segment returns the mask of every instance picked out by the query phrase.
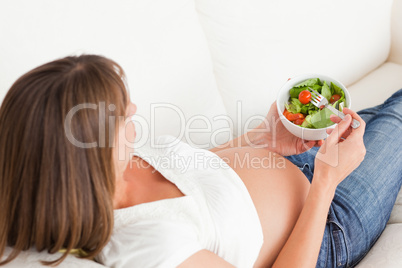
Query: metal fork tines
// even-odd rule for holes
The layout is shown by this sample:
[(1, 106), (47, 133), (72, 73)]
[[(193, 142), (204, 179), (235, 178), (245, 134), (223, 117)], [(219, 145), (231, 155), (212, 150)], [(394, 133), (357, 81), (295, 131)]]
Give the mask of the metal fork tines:
[(329, 103), (327, 99), (319, 93), (313, 89), (309, 87), (308, 88), (312, 91), (310, 91), (312, 96), (310, 102), (314, 104), (315, 106), (319, 108), (323, 105), (328, 105), (328, 103)]
[[(327, 99), (322, 95), (310, 87), (308, 87), (312, 96), (310, 102), (317, 107), (320, 108), (323, 106), (326, 108), (327, 108), (337, 115), (342, 119), (345, 117), (345, 114), (340, 111), (336, 109), (331, 105), (329, 105), (329, 103)], [(353, 119), (351, 124), (352, 128), (356, 128), (360, 126), (360, 122), (355, 119)]]

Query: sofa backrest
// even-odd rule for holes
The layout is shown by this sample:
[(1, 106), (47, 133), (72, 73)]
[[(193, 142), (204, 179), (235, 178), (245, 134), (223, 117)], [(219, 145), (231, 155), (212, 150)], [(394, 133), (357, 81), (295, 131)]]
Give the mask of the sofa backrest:
[(122, 66), (127, 75), (132, 100), (138, 107), (138, 114), (135, 118), (137, 130), (137, 147), (148, 140), (142, 138), (149, 135), (152, 128), (154, 136), (170, 134), (199, 147), (213, 147), (210, 143), (211, 137), (216, 130), (226, 128), (224, 132), (217, 133), (212, 137), (218, 145), (228, 139), (230, 132), (229, 121), (215, 116), (225, 116), (226, 112), (213, 75), (211, 59), (204, 33), (199, 23), (193, 0), (140, 0), (126, 1), (90, 0), (86, 1), (76, 0), (55, 1), (51, 0), (21, 0), (19, 1), (0, 1), (0, 98), (1, 102), (12, 83), (22, 74), (43, 63), (72, 54), (91, 53), (104, 55), (114, 60)]
[[(300, 1), (290, 0), (276, 1), (254, 0), (196, 0), (196, 7), (204, 30), (207, 37), (214, 65), (214, 72), (229, 115), (234, 118), (237, 112), (237, 101), (241, 100), (243, 111), (243, 123), (254, 114), (265, 115), (272, 101), (276, 99), (277, 91), (290, 77), (305, 73), (321, 73), (335, 78), (347, 86), (361, 78), (384, 62), (388, 58), (390, 43), (390, 21), (392, 0), (357, 0), (353, 1), (343, 0), (308, 0)], [(239, 130), (236, 124), (235, 133)]]
[(390, 54), (388, 60), (392, 62), (397, 63), (402, 65), (402, 0), (394, 0), (393, 3), (391, 21), (391, 49)]

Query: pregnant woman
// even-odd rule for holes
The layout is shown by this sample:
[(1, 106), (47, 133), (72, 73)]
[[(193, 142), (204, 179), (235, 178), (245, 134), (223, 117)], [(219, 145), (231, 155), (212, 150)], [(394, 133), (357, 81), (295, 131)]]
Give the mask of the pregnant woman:
[[(158, 137), (155, 145), (132, 149), (126, 139), (132, 142), (135, 135), (134, 125), (127, 118), (133, 116), (137, 108), (130, 101), (124, 82), (124, 71), (114, 62), (101, 56), (84, 55), (60, 59), (38, 67), (19, 78), (8, 92), (0, 108), (0, 251), (2, 264), (12, 261), (22, 251), (32, 247), (54, 253), (65, 249), (63, 257), (52, 262), (58, 264), (70, 253), (79, 250), (81, 257), (90, 258), (112, 267), (353, 267), (364, 257), (384, 230), (402, 183), (401, 147), (402, 141), (402, 89), (380, 105), (357, 113), (345, 107), (346, 118), (330, 117), (337, 125), (325, 141), (304, 141), (290, 134), (281, 124), (274, 104), (260, 126), (238, 138), (211, 150), (196, 149), (169, 135)], [(355, 130), (350, 127), (352, 118), (360, 121), (361, 126)], [(4, 256), (6, 245), (13, 248), (11, 254)]]

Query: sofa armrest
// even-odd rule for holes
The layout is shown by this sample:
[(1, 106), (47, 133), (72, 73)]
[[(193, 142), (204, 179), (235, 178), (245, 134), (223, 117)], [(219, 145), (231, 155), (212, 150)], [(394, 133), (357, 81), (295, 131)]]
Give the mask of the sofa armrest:
[(388, 60), (395, 63), (402, 64), (402, 0), (394, 0), (392, 9), (391, 22), (391, 48)]

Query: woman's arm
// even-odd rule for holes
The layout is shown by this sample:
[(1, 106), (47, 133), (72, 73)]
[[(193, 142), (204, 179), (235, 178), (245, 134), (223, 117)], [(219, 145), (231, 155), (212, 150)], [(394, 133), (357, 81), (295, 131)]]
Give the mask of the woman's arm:
[[(330, 205), (334, 196), (337, 185), (353, 171), (363, 161), (365, 153), (363, 138), (365, 123), (356, 113), (349, 109), (345, 108), (343, 112), (348, 115), (342, 121), (336, 116), (331, 117), (332, 121), (339, 123), (326, 140), (316, 156), (315, 165), (315, 171), (310, 190), (301, 213), (291, 234), (274, 263), (273, 267), (315, 267), (319, 253), (325, 228), (326, 220)], [(361, 123), (360, 127), (352, 130), (350, 126), (351, 120), (351, 115)]]
[(202, 250), (197, 252), (190, 257), (177, 267), (180, 268), (201, 268), (208, 267), (215, 268), (213, 267), (220, 268), (232, 268), (236, 267), (232, 265), (212, 252), (207, 250)]
[(292, 134), (285, 128), (280, 119), (276, 106), (276, 101), (271, 106), (271, 107), (267, 115), (262, 123), (254, 129), (230, 141), (209, 150), (215, 152), (226, 149), (236, 147), (249, 147), (247, 146), (265, 148), (270, 151), (277, 153), (284, 156), (298, 154), (305, 152), (314, 146), (321, 146), (323, 141), (307, 141), (297, 137)]
[[(258, 146), (256, 143), (256, 140), (261, 133), (261, 132), (258, 127), (238, 137), (223, 144), (208, 150), (214, 152), (231, 148), (239, 147)], [(264, 147), (266, 146), (261, 146)]]
[(280, 252), (272, 267), (316, 267), (316, 265), (322, 241), (328, 213), (330, 205), (336, 190), (332, 187), (326, 187), (323, 185), (315, 184), (313, 178), (313, 182), (301, 213), (293, 230), (289, 238)]

